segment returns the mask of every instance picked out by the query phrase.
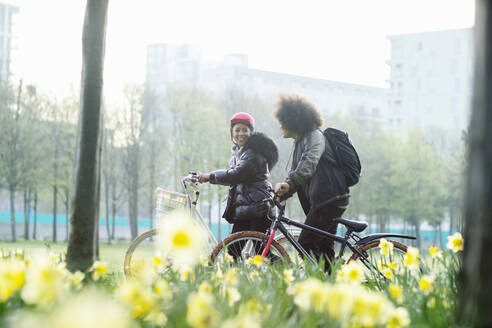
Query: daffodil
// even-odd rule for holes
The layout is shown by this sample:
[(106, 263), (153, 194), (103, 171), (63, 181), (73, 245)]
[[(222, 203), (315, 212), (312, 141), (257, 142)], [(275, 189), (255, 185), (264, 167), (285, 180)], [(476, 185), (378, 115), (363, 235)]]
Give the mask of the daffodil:
[(393, 243), (383, 238), (382, 238), (379, 243), (380, 253), (387, 256), (392, 255), (394, 246)]
[(328, 300), (329, 295), (326, 291), (326, 285), (318, 279), (310, 278), (288, 288), (287, 292), (294, 296), (294, 303), (299, 306), (302, 310), (306, 311), (312, 309), (320, 312), (324, 310), (329, 299)]
[(92, 276), (95, 281), (99, 280), (102, 277), (107, 274), (108, 270), (106, 263), (105, 263), (101, 261), (95, 261), (92, 266), (90, 270), (92, 272)]
[(410, 268), (417, 268), (419, 264), (419, 250), (416, 248), (412, 247), (408, 247), (407, 251), (404, 257), (404, 265)]
[(151, 311), (149, 314), (144, 317), (144, 320), (149, 322), (156, 326), (162, 327), (163, 326), (164, 326), (167, 321), (168, 320), (166, 315), (160, 310), (156, 310), (158, 309)]
[(163, 299), (168, 300), (172, 298), (172, 292), (169, 285), (167, 281), (161, 279), (156, 282), (155, 283), (153, 289), (154, 293), (159, 297)]
[(284, 281), (288, 284), (292, 283), (294, 281), (293, 270), (291, 269), (285, 269), (283, 272), (283, 277)]
[(352, 308), (352, 316), (350, 320), (353, 326), (371, 327), (384, 324), (387, 318), (394, 308), (391, 302), (384, 297), (383, 294), (367, 290), (361, 288), (354, 296), (354, 300)]
[(448, 236), (447, 248), (455, 253), (459, 252), (457, 251), (462, 251), (464, 246), (464, 240), (461, 234), (461, 233), (458, 232), (450, 236)]
[(211, 293), (212, 291), (212, 286), (207, 282), (202, 282), (199, 286), (198, 291), (202, 293)]
[(398, 307), (391, 313), (388, 319), (387, 325), (385, 325), (389, 328), (396, 328), (409, 326), (411, 321), (410, 320), (408, 312), (405, 308), (401, 307)]
[(400, 285), (394, 284), (390, 284), (388, 290), (391, 297), (393, 299), (398, 303), (402, 303), (404, 298), (403, 294), (403, 290)]
[(337, 282), (345, 282), (357, 284), (361, 283), (365, 278), (364, 277), (364, 269), (361, 264), (357, 262), (352, 261), (347, 264), (343, 265), (341, 269), (337, 275)]
[(156, 298), (152, 292), (149, 288), (139, 283), (135, 280), (128, 280), (121, 284), (116, 291), (116, 295), (121, 302), (130, 306), (132, 310), (132, 316), (135, 318), (144, 317), (152, 312), (156, 310), (158, 304)]
[(230, 268), (232, 269), (227, 270), (224, 274), (223, 282), (227, 285), (230, 286), (234, 286), (238, 284), (238, 274), (236, 269), (234, 268)]
[(255, 255), (252, 260), (253, 264), (254, 265), (258, 268), (262, 266), (264, 264), (264, 260), (262, 256), (260, 255)]
[(84, 328), (88, 327), (95, 328), (105, 328), (109, 327), (128, 328), (133, 327), (131, 319), (127, 310), (124, 306), (116, 302), (107, 295), (91, 290), (73, 296), (66, 299), (51, 311), (49, 315), (45, 313), (28, 312), (21, 315), (12, 317), (12, 327), (21, 328), (41, 327), (60, 328)]
[(48, 256), (42, 256), (36, 260), (33, 264), (28, 267), (26, 274), (26, 282), (21, 291), (21, 297), (26, 303), (44, 306), (51, 304), (61, 297), (64, 293), (68, 291), (69, 285), (64, 281), (64, 277), (66, 277), (64, 270), (54, 264)]
[(76, 272), (69, 275), (69, 280), (71, 284), (74, 288), (79, 289), (85, 276), (81, 271), (76, 271)]
[(25, 282), (26, 269), (22, 262), (18, 261), (13, 261), (8, 260), (0, 262), (0, 302), (4, 302), (10, 298), (14, 293), (22, 288)]
[(233, 287), (226, 287), (224, 290), (225, 296), (226, 296), (228, 301), (228, 305), (232, 307), (236, 302), (240, 300), (241, 296), (237, 288)]
[(441, 258), (442, 256), (442, 252), (438, 249), (440, 248), (434, 247), (429, 247), (429, 253), (432, 257), (433, 258)]
[(189, 325), (194, 328), (206, 328), (214, 326), (218, 322), (219, 314), (214, 306), (214, 300), (213, 296), (209, 293), (193, 293), (188, 296), (187, 305), (187, 309), (186, 320)]
[(157, 245), (164, 255), (170, 259), (173, 265), (179, 268), (188, 267), (192, 267), (199, 263), (201, 257), (208, 252), (203, 232), (199, 227), (190, 217), (188, 211), (174, 211), (165, 215), (166, 223), (161, 225), (159, 232), (159, 236)]
[(430, 275), (424, 275), (420, 278), (419, 285), (420, 289), (425, 293), (427, 293), (431, 291), (433, 283), (435, 279), (435, 277)]

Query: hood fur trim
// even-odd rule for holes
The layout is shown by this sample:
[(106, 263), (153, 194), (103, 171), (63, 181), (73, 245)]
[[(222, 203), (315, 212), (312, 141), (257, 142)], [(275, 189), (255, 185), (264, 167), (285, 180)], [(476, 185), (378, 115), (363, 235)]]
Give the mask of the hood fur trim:
[(244, 146), (243, 150), (251, 149), (256, 151), (266, 158), (270, 171), (275, 166), (278, 161), (279, 156), (278, 149), (276, 145), (273, 140), (262, 133), (254, 132), (247, 140)]

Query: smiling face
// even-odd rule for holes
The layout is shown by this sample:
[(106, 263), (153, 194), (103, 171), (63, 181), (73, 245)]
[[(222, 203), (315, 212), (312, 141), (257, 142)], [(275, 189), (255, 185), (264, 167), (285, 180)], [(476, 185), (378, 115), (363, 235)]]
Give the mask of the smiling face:
[(248, 138), (251, 134), (251, 130), (250, 130), (249, 126), (242, 123), (237, 123), (233, 126), (232, 131), (232, 139), (234, 143), (241, 147), (245, 144)]

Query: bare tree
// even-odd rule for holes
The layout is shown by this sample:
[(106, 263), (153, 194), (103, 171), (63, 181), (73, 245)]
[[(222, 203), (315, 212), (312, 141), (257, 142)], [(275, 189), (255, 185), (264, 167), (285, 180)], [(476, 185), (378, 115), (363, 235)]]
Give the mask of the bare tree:
[(85, 271), (91, 266), (94, 260), (94, 234), (98, 200), (97, 198), (98, 174), (100, 167), (100, 158), (98, 158), (98, 149), (99, 145), (102, 101), (103, 73), (106, 21), (108, 4), (108, 0), (87, 0), (83, 32), (83, 60), (81, 86), (81, 97), (79, 123), (80, 127), (77, 168), (76, 173), (75, 191), (71, 221), (71, 228), (67, 253), (67, 266), (69, 270), (74, 271), (78, 270)]
[(123, 135), (124, 145), (126, 151), (123, 159), (125, 176), (124, 183), (126, 184), (128, 204), (129, 223), (132, 240), (138, 235), (138, 222), (139, 196), (139, 190), (141, 182), (140, 171), (141, 162), (140, 157), (142, 142), (142, 112), (143, 90), (142, 86), (132, 85), (126, 87), (124, 91), (127, 105), (124, 111), (124, 117), (122, 121), (123, 127), (122, 131)]

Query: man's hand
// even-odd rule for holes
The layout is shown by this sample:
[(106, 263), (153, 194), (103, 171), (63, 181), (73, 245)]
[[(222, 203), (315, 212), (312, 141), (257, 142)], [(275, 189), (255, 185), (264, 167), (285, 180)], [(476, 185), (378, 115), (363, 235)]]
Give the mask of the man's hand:
[(198, 173), (197, 178), (200, 183), (208, 182), (210, 179), (210, 173)]
[(275, 187), (275, 193), (277, 196), (281, 196), (289, 192), (290, 187), (288, 183), (282, 182), (281, 183), (277, 183)]

